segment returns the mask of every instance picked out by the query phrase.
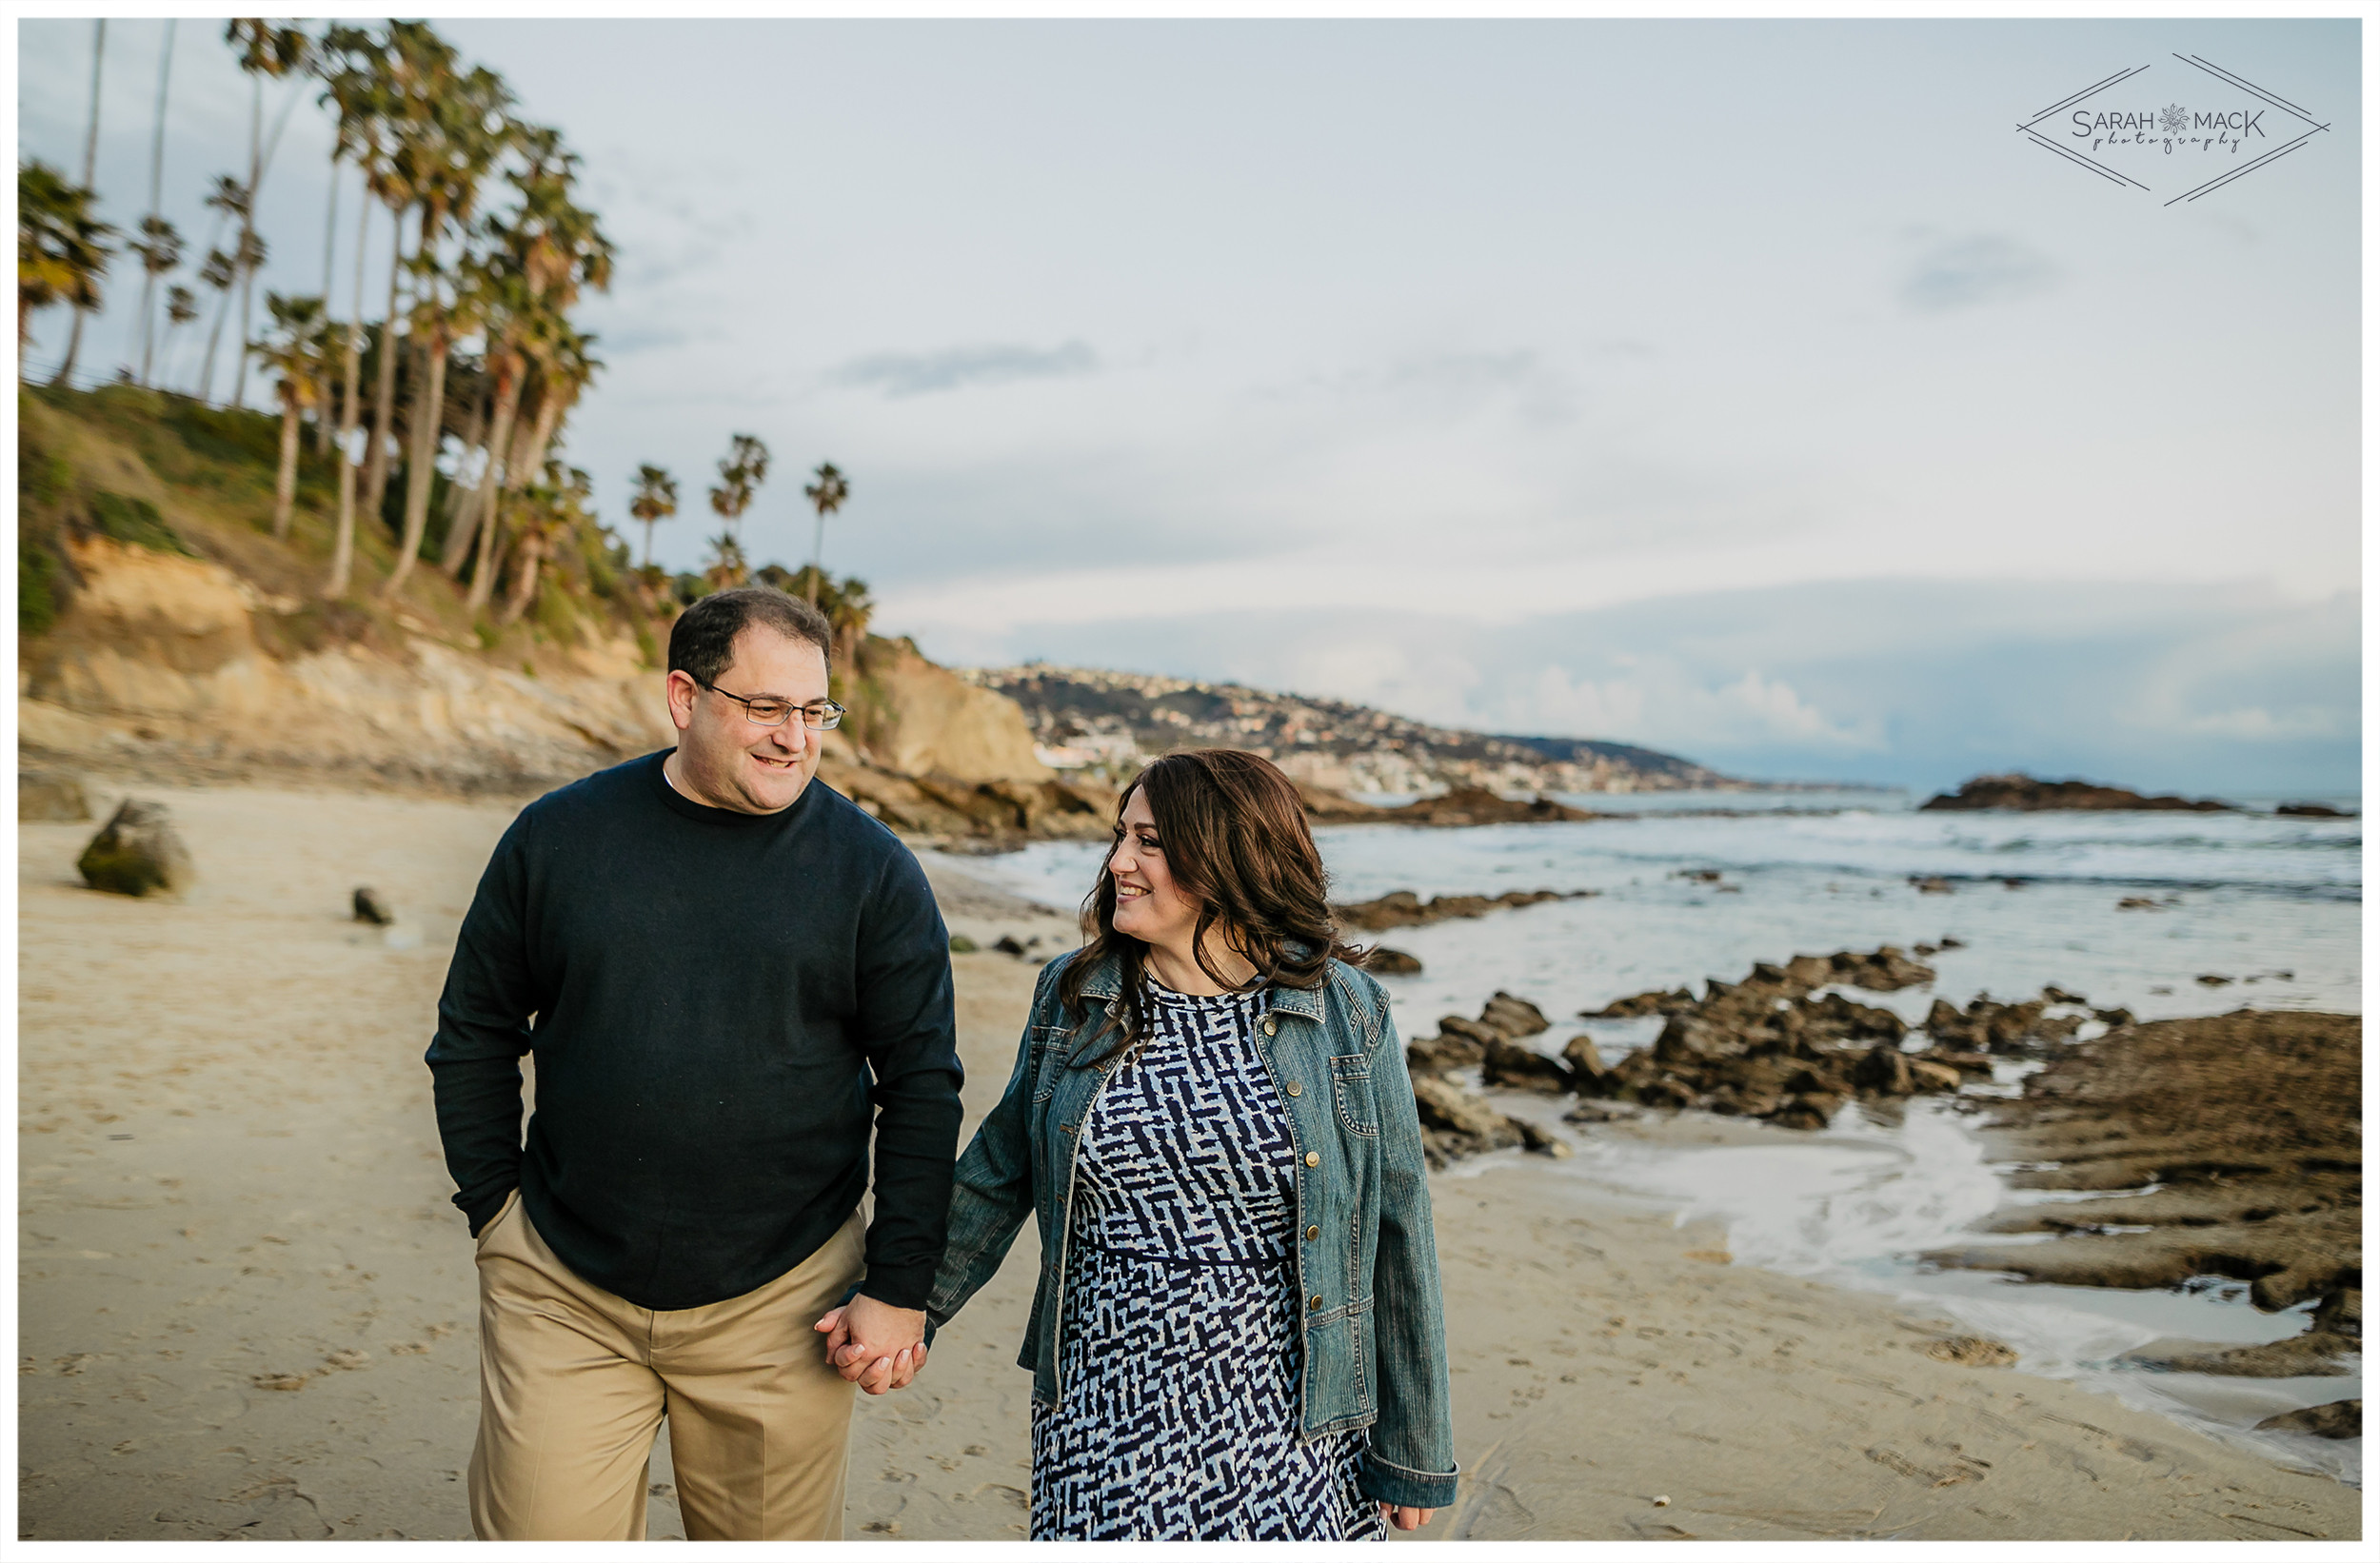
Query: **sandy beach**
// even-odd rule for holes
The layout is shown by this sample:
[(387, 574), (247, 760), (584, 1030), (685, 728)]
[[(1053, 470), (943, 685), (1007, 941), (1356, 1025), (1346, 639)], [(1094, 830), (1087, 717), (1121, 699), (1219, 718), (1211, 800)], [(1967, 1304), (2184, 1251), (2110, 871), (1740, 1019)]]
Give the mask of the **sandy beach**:
[[(199, 874), (184, 901), (134, 900), (84, 890), (72, 863), (96, 822), (20, 828), (20, 1535), (44, 1539), (466, 1537), (462, 1477), (477, 1415), (472, 1253), (439, 1155), (424, 1053), (450, 945), (486, 857), (515, 805), (398, 796), (141, 784), (173, 810)], [(2237, 1452), (2074, 1385), (1945, 1359), (1954, 1326), (1868, 1296), (1731, 1263), (1721, 1235), (1618, 1197), (1591, 1199), (1532, 1160), (1456, 1168), (1433, 1179), (1449, 1326), (1461, 1495), (1422, 1538), (2306, 1539), (2359, 1535), (2359, 1493)], [(1028, 1375), (1013, 1364), (1032, 1278), (1029, 1230), (1002, 1275), (947, 1329), (912, 1391), (860, 1402), (845, 1531), (854, 1539), (1016, 1538), (1024, 1533)], [(1035, 966), (988, 947), (1005, 934), (1042, 956), (1073, 943), (1069, 923), (935, 865), (950, 925), (985, 948), (955, 958), (970, 1128), (1005, 1083)], [(1785, 1133), (1683, 1120), (1570, 1131), (1703, 1136)], [(652, 1534), (680, 1535), (664, 1449), (655, 1456)], [(348, 898), (369, 884), (400, 911), (390, 931), (350, 921)], [(92, 803), (103, 819), (125, 789), (93, 776)]]

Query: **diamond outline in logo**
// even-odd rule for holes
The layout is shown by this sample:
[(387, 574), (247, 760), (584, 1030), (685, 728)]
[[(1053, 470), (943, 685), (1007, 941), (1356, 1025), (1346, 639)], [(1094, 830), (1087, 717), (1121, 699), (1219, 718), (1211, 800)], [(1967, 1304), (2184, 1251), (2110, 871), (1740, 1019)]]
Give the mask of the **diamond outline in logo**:
[[(2310, 127), (2293, 139), (2242, 166), (2229, 169), (2162, 203), (2165, 207), (2196, 200), (2298, 149), (2314, 135), (2330, 130), (2330, 125), (2317, 121), (2310, 111), (2199, 56), (2175, 53), (2172, 57), (2264, 102)], [(2112, 74), (2040, 111), (2014, 127), (2033, 143), (2110, 181), (2152, 194), (2148, 186), (2075, 149), (2052, 141), (2033, 127), (2151, 69), (2147, 64)], [(2178, 104), (2164, 110), (2167, 130), (2172, 130)]]

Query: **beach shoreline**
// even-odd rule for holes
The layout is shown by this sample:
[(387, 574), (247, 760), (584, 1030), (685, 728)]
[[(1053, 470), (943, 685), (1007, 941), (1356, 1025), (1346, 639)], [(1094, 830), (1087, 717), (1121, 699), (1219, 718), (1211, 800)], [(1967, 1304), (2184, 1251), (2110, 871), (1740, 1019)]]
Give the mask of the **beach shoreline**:
[[(486, 856), (519, 802), (270, 787), (142, 785), (172, 809), (199, 871), (185, 901), (129, 900), (82, 889), (71, 862), (98, 823), (26, 823), (20, 830), (20, 1533), (27, 1539), (457, 1537), (468, 1534), (460, 1479), (477, 1414), (471, 1252), (439, 1155), (422, 1061), (447, 953)], [(1462, 1489), (1423, 1538), (2300, 1538), (2359, 1535), (2360, 1494), (2236, 1451), (2080, 1387), (1927, 1355), (1958, 1329), (1900, 1303), (1734, 1263), (1715, 1224), (1680, 1224), (1666, 1207), (1543, 1177), (1545, 1164), (1494, 1157), (1434, 1176)], [(859, 1404), (845, 1534), (855, 1539), (1015, 1538), (1023, 1534), (1028, 1375), (1013, 1365), (1033, 1275), (1029, 1232), (1000, 1275), (948, 1328), (913, 1390)], [(927, 857), (951, 926), (982, 948), (954, 958), (970, 1129), (1005, 1083), (1037, 962), (1074, 944), (1073, 924)], [(349, 921), (347, 898), (369, 883), (399, 909), (389, 931)], [(664, 1450), (655, 1459), (653, 1534), (678, 1533)], [(1683, 1119), (1630, 1133), (1735, 1133)], [(93, 780), (102, 819), (124, 787)]]

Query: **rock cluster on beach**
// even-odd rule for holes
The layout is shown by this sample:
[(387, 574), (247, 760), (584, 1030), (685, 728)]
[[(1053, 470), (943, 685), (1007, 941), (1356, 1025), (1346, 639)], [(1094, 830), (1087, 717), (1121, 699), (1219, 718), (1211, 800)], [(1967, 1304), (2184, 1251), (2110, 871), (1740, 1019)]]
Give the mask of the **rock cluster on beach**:
[(1415, 891), (1397, 890), (1371, 900), (1334, 906), (1333, 911), (1342, 927), (1369, 931), (1419, 926), (1458, 918), (1477, 918), (1497, 910), (1594, 896), (1596, 891), (1577, 891), (1568, 895), (1551, 890), (1513, 891), (1495, 897), (1473, 895), (1440, 895), (1424, 903)]
[(1526, 801), (1517, 801), (1482, 786), (1460, 786), (1444, 793), (1393, 807), (1372, 804), (1329, 788), (1300, 782), (1299, 788), (1308, 818), (1316, 823), (1373, 823), (1456, 827), (1494, 824), (1584, 821), (1612, 818), (1563, 804), (1541, 795)]
[(2229, 1015), (2123, 1026), (2090, 1046), (2060, 1050), (1994, 1118), (2006, 1156), (2032, 1163), (2013, 1176), (2017, 1187), (2101, 1193), (2104, 1197), (2013, 1206), (1991, 1220), (1991, 1232), (2056, 1234), (2053, 1242), (1974, 1244), (1924, 1256), (1944, 1266), (2013, 1273), (2043, 1282), (2140, 1289), (2169, 1287), (2208, 1276), (2246, 1281), (2254, 1305), (2271, 1311), (2319, 1298), (2309, 1332), (2262, 1346), (2159, 1341), (2129, 1355), (2128, 1361), (2166, 1371), (2285, 1377), (2343, 1373), (2336, 1360), (2360, 1349), (2361, 1024), (2358, 1016), (2241, 1010)]
[(2237, 812), (2233, 805), (2207, 800), (2187, 800), (2172, 795), (2150, 797), (2122, 788), (2077, 781), (2045, 782), (2018, 773), (1974, 777), (1953, 793), (1937, 795), (1920, 806), (1921, 810), (2138, 810), (2211, 812)]

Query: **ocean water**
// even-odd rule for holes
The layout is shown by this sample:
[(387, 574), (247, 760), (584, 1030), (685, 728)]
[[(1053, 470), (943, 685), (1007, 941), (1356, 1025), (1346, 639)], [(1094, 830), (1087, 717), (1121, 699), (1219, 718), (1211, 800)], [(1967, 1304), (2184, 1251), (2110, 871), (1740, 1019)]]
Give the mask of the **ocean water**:
[[(1583, 1031), (1610, 1060), (1652, 1039), (1659, 1019), (1590, 1023), (1577, 1014), (1629, 993), (1741, 978), (1755, 960), (1959, 940), (1934, 958), (1932, 986), (1856, 998), (1919, 1019), (1934, 998), (2023, 999), (2053, 984), (2149, 1019), (2222, 1013), (2244, 1006), (2361, 1013), (2361, 822), (2242, 814), (1919, 813), (1898, 793), (1800, 793), (1577, 797), (1567, 801), (1629, 819), (1460, 829), (1348, 826), (1317, 831), (1339, 900), (1362, 900), (1400, 888), (1428, 896), (1542, 888), (1593, 896), (1373, 936), (1421, 960), (1421, 975), (1386, 980), (1406, 1036), (1433, 1034), (1440, 1015), (1474, 1015), (1499, 989), (1534, 1001), (1554, 1020), (1546, 1050)], [(2308, 1327), (2307, 1310), (2266, 1316), (2247, 1304), (2244, 1287), (2215, 1280), (2158, 1294), (2046, 1286), (1974, 1272), (1931, 1273), (1914, 1256), (1930, 1248), (1976, 1242), (1969, 1225), (2004, 1204), (2060, 1197), (2011, 1189), (1973, 1130), (1973, 1112), (1925, 1100), (1886, 1122), (1850, 1105), (1828, 1132), (1760, 1146), (1664, 1148), (1565, 1128), (1579, 1151), (1570, 1162), (1530, 1161), (1529, 1172), (1629, 1192), (1727, 1225), (1735, 1260), (1903, 1296), (2014, 1346), (2021, 1370), (2077, 1380), (2299, 1468), (2357, 1480), (2361, 1444), (2251, 1432), (2273, 1412), (2361, 1395), (2360, 1377), (2244, 1381), (2125, 1370), (2113, 1358), (2160, 1335), (2239, 1344), (2284, 1338)], [(1004, 857), (969, 860), (965, 871), (1068, 910), (1090, 889), (1104, 849), (1088, 843), (1039, 843)], [(2021, 1064), (1980, 1094), (2017, 1090)]]

